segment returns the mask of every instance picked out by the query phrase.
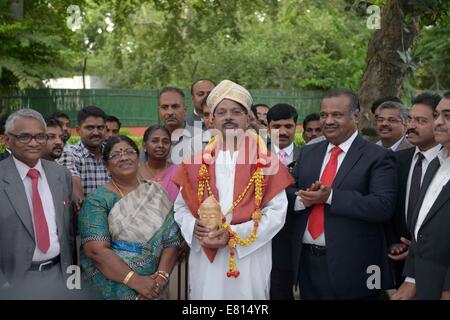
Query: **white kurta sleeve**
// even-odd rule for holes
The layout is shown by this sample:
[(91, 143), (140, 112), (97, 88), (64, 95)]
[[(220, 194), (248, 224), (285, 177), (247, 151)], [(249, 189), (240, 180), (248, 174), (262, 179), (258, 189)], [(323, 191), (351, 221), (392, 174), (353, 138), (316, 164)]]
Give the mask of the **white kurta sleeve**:
[[(270, 241), (280, 230), (284, 226), (288, 204), (287, 197), (285, 191), (283, 190), (264, 206), (261, 211), (262, 215), (257, 232), (257, 240), (248, 246), (236, 246), (236, 251), (239, 258), (242, 258), (252, 253)], [(253, 220), (237, 225), (231, 225), (232, 230), (239, 234), (240, 237), (244, 239), (248, 237), (253, 228)]]
[(190, 210), (186, 204), (182, 195), (180, 191), (174, 203), (174, 218), (181, 230), (183, 237), (192, 250), (197, 251), (201, 249), (200, 244), (198, 240), (193, 234), (196, 218), (192, 215)]

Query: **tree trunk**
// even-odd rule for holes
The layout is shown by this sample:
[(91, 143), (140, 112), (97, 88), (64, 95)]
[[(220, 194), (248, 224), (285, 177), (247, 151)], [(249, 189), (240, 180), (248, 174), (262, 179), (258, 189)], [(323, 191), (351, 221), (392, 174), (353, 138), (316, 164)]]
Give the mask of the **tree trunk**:
[(388, 0), (381, 13), (381, 28), (375, 32), (369, 42), (365, 70), (361, 81), (359, 94), (362, 114), (361, 121), (359, 127), (361, 128), (373, 126), (371, 113), (370, 109), (373, 102), (377, 99), (386, 96), (392, 95), (397, 96), (401, 95), (403, 88), (403, 83), (408, 66), (402, 60), (397, 51), (405, 52), (414, 46), (418, 33), (418, 24), (414, 21), (408, 24), (404, 23), (403, 18), (405, 13), (402, 9), (399, 0)]

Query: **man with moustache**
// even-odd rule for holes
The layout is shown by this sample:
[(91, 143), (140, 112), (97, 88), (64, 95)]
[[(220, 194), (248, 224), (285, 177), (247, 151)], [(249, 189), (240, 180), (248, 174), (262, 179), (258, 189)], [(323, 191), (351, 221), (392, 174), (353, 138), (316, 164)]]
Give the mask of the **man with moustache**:
[[(180, 164), (182, 160), (190, 156), (194, 152), (196, 152), (202, 149), (201, 128), (189, 126), (186, 122), (185, 119), (188, 109), (185, 103), (185, 97), (183, 92), (181, 89), (174, 87), (166, 87), (161, 90), (159, 97), (159, 117), (160, 119), (171, 134), (172, 149), (171, 150), (170, 159), (173, 164)], [(193, 139), (194, 135), (200, 138), (198, 139)]]
[(215, 86), (215, 84), (212, 80), (206, 79), (201, 79), (194, 82), (191, 86), (191, 100), (194, 107), (194, 111), (186, 116), (186, 122), (188, 126), (193, 127), (198, 126), (196, 127), (201, 127), (203, 131), (207, 130), (207, 126), (203, 119), (202, 102), (208, 95)]
[(268, 128), (268, 123), (267, 114), (270, 109), (268, 105), (264, 104), (260, 103), (261, 104), (255, 104), (254, 107), (255, 111), (256, 109), (255, 115), (257, 119), (263, 128), (266, 129)]
[(70, 146), (68, 142), (71, 136), (70, 117), (66, 114), (62, 112), (54, 112), (48, 117), (56, 118), (61, 123), (63, 131), (63, 136), (64, 150), (69, 150)]
[[(293, 277), (291, 255), (292, 216), (295, 203), (289, 202), (288, 207), (285, 224), (278, 234), (273, 238), (272, 245), (272, 260), (271, 281), (270, 296), (271, 300), (293, 300)], [(267, 118), (271, 140), (270, 146), (272, 153), (276, 155), (283, 165), (291, 169), (293, 166), (300, 150), (294, 143), (298, 115), (295, 108), (288, 104), (277, 104), (271, 108), (267, 114)]]
[(412, 146), (408, 141), (405, 136), (408, 111), (407, 107), (400, 103), (391, 101), (385, 101), (376, 110), (377, 115), (375, 120), (377, 124), (377, 129), (380, 139), (377, 144), (393, 151), (398, 151), (412, 147)]
[(43, 147), (47, 141), (46, 124), (41, 114), (31, 109), (20, 109), (9, 116), (5, 126), (6, 130), (5, 142), (11, 152), (11, 156), (0, 163), (0, 299), (57, 299), (68, 298), (66, 285), (67, 269), (72, 263), (71, 249), (72, 245), (71, 211), (70, 200), (72, 186), (69, 170), (51, 161), (40, 159)]
[[(397, 192), (397, 178), (394, 153), (367, 141), (357, 133), (357, 124), (360, 116), (358, 98), (354, 92), (343, 89), (335, 89), (325, 94), (321, 102), (320, 116), (323, 132), (327, 140), (313, 144), (304, 146), (300, 151), (293, 174), (297, 184), (287, 190), (288, 200), (294, 202), (293, 227), (292, 236), (294, 279), (299, 282), (301, 299), (311, 300), (334, 299), (376, 299), (380, 291), (391, 288), (392, 282), (390, 275), (383, 224), (390, 220), (394, 210)], [(369, 285), (373, 266), (377, 266), (377, 284), (373, 286)]]
[[(198, 300), (205, 299), (268, 299), (270, 286), (271, 252), (271, 239), (281, 228), (284, 222), (287, 206), (286, 196), (284, 189), (293, 181), (287, 170), (277, 159), (269, 153), (262, 139), (252, 130), (247, 130), (249, 126), (249, 113), (253, 100), (248, 90), (230, 80), (224, 80), (213, 89), (208, 98), (208, 103), (214, 118), (215, 127), (220, 131), (202, 152), (192, 156), (190, 162), (184, 162), (172, 180), (182, 189), (174, 204), (175, 220), (180, 226), (183, 236), (190, 247), (189, 264), (189, 298)], [(198, 215), (200, 206), (204, 204), (206, 199), (215, 202), (220, 225), (218, 229), (208, 230)]]
[(404, 279), (402, 276), (404, 262), (408, 253), (411, 237), (410, 229), (412, 223), (411, 219), (420, 193), (422, 183), (430, 163), (436, 158), (442, 146), (436, 142), (433, 131), (435, 110), (441, 98), (438, 94), (433, 94), (425, 92), (419, 95), (412, 100), (412, 106), (408, 116), (407, 125), (407, 135), (408, 139), (415, 147), (396, 152), (397, 161), (398, 183), (399, 195), (397, 199), (397, 206), (394, 215), (386, 228), (387, 241), (389, 246), (389, 256), (391, 260), (391, 265), (393, 269), (395, 285), (397, 288), (403, 283)]
[(110, 115), (109, 114), (106, 118), (106, 128), (105, 141), (109, 139), (110, 137), (114, 136), (118, 136), (120, 131), (121, 126), (121, 122), (120, 121), (117, 117)]
[(434, 124), (434, 134), (436, 142), (443, 146), (438, 155), (430, 164), (424, 178), (423, 183), (411, 221), (412, 242), (409, 248), (403, 274), (406, 278), (405, 281), (394, 295), (392, 299), (441, 299), (450, 300), (450, 165), (450, 92), (446, 92), (436, 108)]
[[(0, 118), (0, 144), (4, 146), (5, 134), (5, 125), (6, 121), (10, 114), (11, 113), (5, 113), (7, 114), (3, 114)], [(10, 156), (10, 152), (6, 146), (4, 152), (0, 153), (0, 161), (1, 161), (9, 157)]]
[(58, 163), (68, 168), (72, 175), (73, 189), (73, 199), (76, 205), (77, 213), (81, 206), (82, 202), (87, 194), (93, 191), (99, 186), (103, 185), (109, 181), (110, 177), (101, 156), (106, 128), (105, 120), (106, 116), (105, 112), (101, 109), (95, 106), (89, 106), (80, 110), (77, 115), (78, 124), (77, 131), (80, 136), (80, 142), (73, 146), (68, 150), (64, 152)]
[(63, 152), (64, 146), (63, 139), (64, 135), (61, 123), (55, 118), (50, 117), (45, 119), (47, 127), (47, 133), (48, 139), (46, 144), (43, 150), (42, 158), (50, 161), (54, 161), (60, 158)]
[(321, 136), (323, 136), (322, 131), (322, 129), (320, 125), (320, 118), (318, 113), (312, 113), (308, 115), (304, 118), (303, 125), (303, 132), (302, 136), (306, 144), (307, 143)]

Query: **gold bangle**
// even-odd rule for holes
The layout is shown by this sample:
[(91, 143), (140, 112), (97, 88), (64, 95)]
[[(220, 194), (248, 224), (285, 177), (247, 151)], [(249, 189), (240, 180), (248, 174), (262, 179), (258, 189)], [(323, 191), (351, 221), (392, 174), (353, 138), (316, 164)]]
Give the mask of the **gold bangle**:
[(168, 278), (164, 275), (161, 273), (157, 273), (157, 276), (163, 277), (162, 278), (166, 281), (164, 282), (168, 282)]
[(132, 271), (129, 271), (125, 278), (124, 277), (123, 284), (127, 285), (127, 284), (131, 278), (135, 273), (135, 272), (131, 270)]

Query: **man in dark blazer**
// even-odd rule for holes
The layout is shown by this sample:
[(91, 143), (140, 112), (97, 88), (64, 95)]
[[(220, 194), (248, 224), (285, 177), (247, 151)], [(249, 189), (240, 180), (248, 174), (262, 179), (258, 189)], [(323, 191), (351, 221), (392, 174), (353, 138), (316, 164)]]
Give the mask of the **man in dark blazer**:
[(394, 295), (392, 299), (443, 299), (450, 300), (450, 156), (450, 92), (447, 92), (436, 108), (436, 118), (434, 122), (435, 140), (444, 147), (432, 162), (427, 170), (417, 204), (413, 214), (411, 227), (412, 241), (405, 264), (404, 271), (405, 281)]
[(320, 116), (323, 133), (328, 140), (302, 147), (293, 174), (296, 180), (296, 185), (287, 191), (289, 201), (295, 201), (294, 221), (292, 241), (294, 275), (300, 286), (300, 299), (376, 299), (381, 291), (392, 287), (392, 281), (389, 269), (386, 243), (383, 226), (392, 216), (395, 206), (397, 191), (397, 177), (394, 153), (367, 141), (358, 134), (356, 126), (359, 118), (359, 105), (357, 96), (350, 90), (338, 89), (327, 93), (321, 102)]
[(435, 109), (441, 98), (438, 94), (433, 94), (425, 92), (414, 98), (412, 102), (412, 106), (408, 116), (407, 125), (407, 135), (409, 140), (415, 147), (396, 152), (398, 179), (399, 184), (398, 191), (397, 206), (393, 217), (386, 227), (386, 233), (389, 249), (389, 255), (394, 277), (396, 289), (403, 283), (404, 279), (402, 275), (403, 271), (404, 262), (406, 258), (411, 238), (410, 232), (412, 215), (418, 198), (423, 179), (431, 161), (436, 157), (439, 152), (441, 145), (435, 141), (433, 129), (434, 115)]
[[(285, 224), (278, 234), (272, 239), (272, 264), (271, 279), (270, 298), (273, 300), (293, 300), (293, 276), (291, 258), (291, 252), (290, 239), (292, 231), (292, 221), (291, 217), (293, 210), (294, 203), (289, 201)], [(295, 134), (298, 115), (296, 110), (293, 106), (286, 104), (277, 104), (268, 110), (267, 117), (271, 139), (270, 140), (269, 147), (274, 154), (291, 170), (300, 151), (300, 150), (294, 143)]]
[(70, 203), (71, 191), (71, 177), (67, 169), (55, 163), (39, 159), (47, 138), (44, 119), (39, 113), (31, 109), (21, 109), (10, 115), (6, 124), (6, 144), (11, 151), (11, 156), (0, 163), (0, 286), (0, 296), (8, 298), (62, 298), (66, 289), (67, 267), (72, 264), (72, 240)]
[[(6, 113), (0, 117), (0, 145), (4, 145), (4, 141), (5, 125), (7, 119), (10, 113)], [(0, 153), (0, 161), (1, 161), (9, 157), (10, 153), (8, 150), (3, 151), (5, 152)]]

